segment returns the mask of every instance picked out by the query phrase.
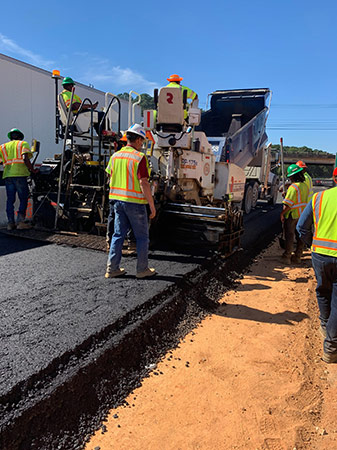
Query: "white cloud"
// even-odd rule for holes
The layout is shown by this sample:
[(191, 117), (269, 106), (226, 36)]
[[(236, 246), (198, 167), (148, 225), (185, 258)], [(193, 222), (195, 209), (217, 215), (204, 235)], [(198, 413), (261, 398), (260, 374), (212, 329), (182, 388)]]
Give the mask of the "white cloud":
[(110, 90), (128, 90), (132, 89), (141, 93), (145, 92), (152, 95), (154, 88), (158, 87), (158, 83), (148, 80), (141, 74), (129, 68), (123, 68), (119, 66), (109, 66), (107, 61), (101, 61), (93, 65), (93, 68), (86, 71), (84, 78), (86, 83), (91, 83), (98, 87), (107, 89), (108, 83), (111, 87)]
[(63, 75), (67, 72), (66, 76), (70, 76), (85, 84), (92, 84), (97, 88), (106, 91), (116, 92), (134, 90), (141, 93), (145, 92), (152, 95), (154, 88), (158, 87), (158, 83), (146, 79), (142, 74), (127, 67), (124, 68), (118, 65), (113, 65), (109, 59), (99, 57), (92, 55), (85, 51), (76, 51), (72, 55), (66, 54), (60, 54), (57, 62), (45, 59), (41, 56), (27, 49), (21, 47), (13, 40), (0, 33), (0, 52), (19, 59), (45, 69), (50, 70), (59, 64), (61, 70)]
[(25, 49), (21, 47), (12, 40), (0, 33), (0, 50), (4, 53), (9, 54), (9, 56), (16, 57), (18, 56), (22, 58), (27, 62), (42, 68), (48, 69), (52, 66), (54, 62), (50, 60), (46, 60), (39, 55), (32, 52), (32, 51)]

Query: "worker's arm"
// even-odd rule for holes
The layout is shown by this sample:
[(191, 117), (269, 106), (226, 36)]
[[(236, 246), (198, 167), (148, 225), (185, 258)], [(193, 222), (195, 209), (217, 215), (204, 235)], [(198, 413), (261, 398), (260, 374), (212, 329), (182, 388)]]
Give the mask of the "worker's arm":
[(285, 221), (285, 217), (284, 216), (291, 208), (290, 206), (283, 204), (283, 209), (280, 215), (280, 219), (282, 223)]
[[(80, 107), (81, 103), (77, 102), (74, 102), (72, 105), (72, 110), (75, 111), (73, 110), (77, 111)], [(89, 110), (91, 109), (91, 105), (86, 103), (82, 106), (82, 110)], [(92, 105), (92, 109), (96, 109), (98, 105), (98, 102), (96, 102)]]
[(310, 201), (307, 205), (300, 217), (297, 223), (296, 228), (297, 231), (302, 241), (309, 246), (311, 246), (312, 242), (313, 235), (312, 231), (313, 221), (313, 213), (312, 202)]
[(149, 218), (152, 219), (155, 217), (156, 213), (156, 211), (153, 198), (152, 196), (150, 184), (147, 178), (142, 178), (139, 180), (141, 189), (145, 197), (149, 204), (151, 212)]
[(23, 155), (23, 159), (26, 166), (31, 173), (37, 173), (38, 171), (38, 169), (34, 169), (33, 165), (31, 164), (30, 159), (29, 157), (30, 153), (26, 153)]

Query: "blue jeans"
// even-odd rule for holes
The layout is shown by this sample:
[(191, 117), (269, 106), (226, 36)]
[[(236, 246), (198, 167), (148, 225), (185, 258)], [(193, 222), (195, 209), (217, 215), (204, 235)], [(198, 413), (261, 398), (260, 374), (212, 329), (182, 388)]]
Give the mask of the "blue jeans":
[(29, 192), (27, 177), (9, 177), (4, 180), (5, 182), (7, 197), (6, 211), (9, 224), (10, 223), (15, 223), (14, 212), (14, 205), (16, 198), (17, 193), (20, 201), (18, 213), (18, 221), (22, 221), (25, 219), (27, 206), (28, 202)]
[(146, 270), (148, 267), (148, 257), (149, 235), (148, 218), (146, 205), (142, 204), (132, 203), (116, 200), (114, 203), (114, 233), (112, 237), (107, 267), (107, 271), (114, 271), (118, 269), (121, 260), (123, 243), (128, 232), (131, 228), (133, 231), (136, 239), (137, 257), (137, 273)]
[(315, 273), (317, 281), (316, 293), (320, 314), (319, 318), (323, 329), (326, 329), (327, 336), (324, 342), (324, 351), (331, 354), (337, 352), (337, 258), (312, 252), (312, 263)]

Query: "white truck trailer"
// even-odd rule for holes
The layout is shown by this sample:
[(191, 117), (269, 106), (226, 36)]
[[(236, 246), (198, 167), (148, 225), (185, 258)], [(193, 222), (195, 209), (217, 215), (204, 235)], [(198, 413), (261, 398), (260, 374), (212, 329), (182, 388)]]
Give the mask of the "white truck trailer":
[[(54, 86), (55, 82), (52, 77), (52, 73), (0, 53), (0, 70), (1, 74), (0, 95), (0, 117), (1, 121), (0, 136), (0, 144), (8, 141), (7, 134), (10, 129), (18, 128), (24, 133), (26, 141), (30, 143), (34, 137), (40, 142), (40, 154), (37, 162), (42, 162), (43, 159), (51, 157), (62, 152), (62, 140), (57, 144), (55, 140), (55, 91)], [(105, 106), (105, 93), (94, 88), (76, 82), (76, 92), (82, 99), (86, 98), (99, 102), (98, 110)], [(2, 178), (3, 168), (0, 164), (0, 226), (7, 222), (5, 209), (6, 198), (4, 182)], [(121, 129), (128, 129), (128, 111), (129, 105), (128, 101), (121, 99), (121, 106), (120, 123)], [(135, 122), (141, 122), (141, 110), (139, 106), (135, 108)], [(59, 92), (63, 89), (59, 80)]]

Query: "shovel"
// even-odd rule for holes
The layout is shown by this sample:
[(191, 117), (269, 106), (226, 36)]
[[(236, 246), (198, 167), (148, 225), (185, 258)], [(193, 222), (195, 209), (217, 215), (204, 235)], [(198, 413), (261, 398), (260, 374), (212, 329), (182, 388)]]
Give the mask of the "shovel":
[(282, 236), (279, 237), (279, 244), (282, 249), (285, 249), (285, 243), (286, 243), (284, 235), (285, 235), (284, 232), (284, 225), (282, 222)]

